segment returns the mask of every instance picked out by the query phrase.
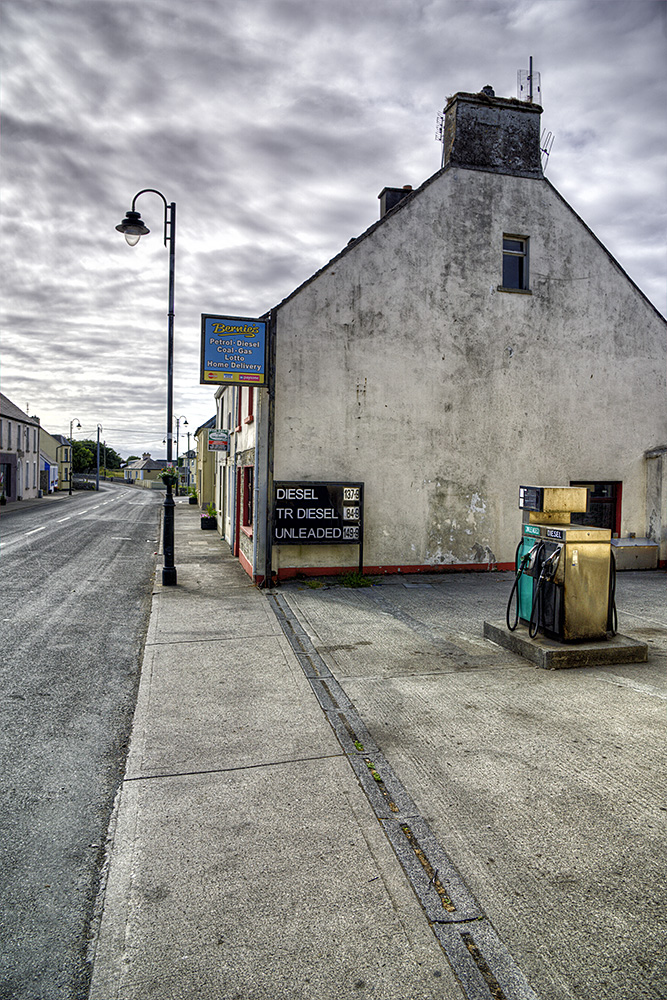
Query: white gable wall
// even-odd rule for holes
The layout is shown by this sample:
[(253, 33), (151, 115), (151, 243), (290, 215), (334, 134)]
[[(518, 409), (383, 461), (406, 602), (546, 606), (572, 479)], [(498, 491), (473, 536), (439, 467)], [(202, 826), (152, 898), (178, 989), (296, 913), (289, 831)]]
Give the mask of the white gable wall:
[[(519, 484), (564, 485), (575, 479), (623, 482), (621, 534), (646, 532), (646, 449), (667, 442), (665, 407), (666, 324), (547, 181), (451, 167), (436, 177), (278, 308), (276, 344), (275, 479), (365, 480), (365, 565), (375, 567), (510, 564), (521, 528), (517, 502)], [(501, 291), (503, 232), (530, 238), (530, 295)], [(356, 565), (356, 548), (277, 547), (273, 567)]]

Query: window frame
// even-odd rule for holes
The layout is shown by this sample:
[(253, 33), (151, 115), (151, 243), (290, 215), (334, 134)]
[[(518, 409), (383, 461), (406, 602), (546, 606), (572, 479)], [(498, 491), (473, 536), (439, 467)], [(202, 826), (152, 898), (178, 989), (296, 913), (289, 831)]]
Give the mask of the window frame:
[(241, 430), (242, 426), (242, 408), (243, 386), (239, 385), (237, 389), (236, 410), (236, 424), (235, 429), (237, 432)]
[[(503, 233), (502, 242), (502, 284), (498, 286), (498, 290), (526, 294), (531, 294), (529, 281), (530, 275), (530, 237), (523, 235), (517, 235), (509, 233)], [(507, 283), (505, 279), (511, 277), (507, 269), (510, 261), (519, 261), (518, 283)], [(514, 248), (505, 244), (521, 244), (521, 248)]]
[(241, 484), (241, 529), (248, 537), (252, 537), (253, 533), (254, 507), (254, 465), (247, 465), (242, 467)]
[(254, 387), (250, 386), (247, 386), (248, 393), (248, 397), (247, 414), (245, 417), (243, 422), (246, 424), (251, 424), (254, 420)]

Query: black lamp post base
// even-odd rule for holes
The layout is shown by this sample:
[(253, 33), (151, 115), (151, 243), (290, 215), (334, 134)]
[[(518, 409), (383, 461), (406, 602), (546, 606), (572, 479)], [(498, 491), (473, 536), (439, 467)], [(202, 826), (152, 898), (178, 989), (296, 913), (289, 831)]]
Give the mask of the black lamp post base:
[(174, 517), (175, 505), (172, 493), (172, 483), (170, 479), (166, 483), (166, 494), (163, 509), (163, 550), (164, 558), (162, 574), (162, 586), (172, 586), (177, 584), (177, 575), (174, 557)]

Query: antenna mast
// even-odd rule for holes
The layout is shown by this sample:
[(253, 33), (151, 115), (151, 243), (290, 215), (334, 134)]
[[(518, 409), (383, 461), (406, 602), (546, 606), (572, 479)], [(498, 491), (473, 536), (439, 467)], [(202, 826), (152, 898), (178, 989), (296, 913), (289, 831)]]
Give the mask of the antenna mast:
[(537, 102), (541, 104), (541, 84), (540, 73), (533, 70), (533, 57), (529, 56), (529, 71), (521, 70), (517, 71), (517, 98), (522, 101), (529, 103)]

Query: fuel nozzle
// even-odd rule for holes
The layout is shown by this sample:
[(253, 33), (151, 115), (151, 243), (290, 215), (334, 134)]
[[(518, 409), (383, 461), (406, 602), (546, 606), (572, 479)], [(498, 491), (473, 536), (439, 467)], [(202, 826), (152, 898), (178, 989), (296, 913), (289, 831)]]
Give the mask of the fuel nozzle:
[(544, 561), (540, 575), (543, 579), (552, 580), (556, 573), (560, 558), (562, 547), (558, 546)]

